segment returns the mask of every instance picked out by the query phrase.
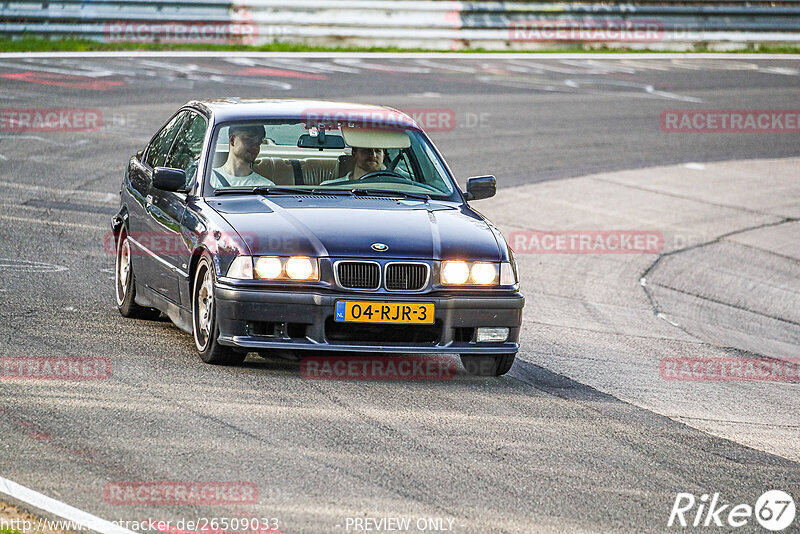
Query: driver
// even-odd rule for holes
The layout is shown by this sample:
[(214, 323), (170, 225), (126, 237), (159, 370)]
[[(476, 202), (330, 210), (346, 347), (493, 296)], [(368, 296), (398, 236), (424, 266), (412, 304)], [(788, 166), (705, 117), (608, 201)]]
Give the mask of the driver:
[(253, 171), (252, 166), (259, 154), (261, 145), (265, 138), (266, 132), (263, 125), (245, 125), (243, 126), (230, 126), (229, 131), (229, 152), (227, 160), (223, 166), (213, 169), (211, 180), (211, 184), (214, 188), (227, 187), (256, 186), (270, 186), (275, 185), (272, 181)]
[(354, 162), (354, 169), (342, 177), (325, 181), (319, 185), (326, 185), (358, 180), (368, 173), (387, 169), (383, 163), (385, 153), (384, 149), (376, 148), (353, 147), (352, 151)]

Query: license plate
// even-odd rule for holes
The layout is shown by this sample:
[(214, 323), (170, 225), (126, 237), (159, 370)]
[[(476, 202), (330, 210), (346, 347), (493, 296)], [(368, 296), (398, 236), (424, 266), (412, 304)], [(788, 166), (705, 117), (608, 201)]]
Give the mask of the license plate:
[(348, 322), (390, 323), (401, 324), (434, 324), (434, 303), (393, 303), (350, 301), (337, 301), (335, 305), (335, 321)]

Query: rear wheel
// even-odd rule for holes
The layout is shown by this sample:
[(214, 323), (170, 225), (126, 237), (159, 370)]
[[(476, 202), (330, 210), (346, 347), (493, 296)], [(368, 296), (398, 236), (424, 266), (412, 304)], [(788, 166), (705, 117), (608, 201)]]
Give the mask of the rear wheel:
[(118, 309), (121, 315), (128, 318), (155, 319), (159, 317), (160, 312), (152, 308), (140, 306), (135, 301), (135, 280), (131, 258), (131, 250), (126, 231), (123, 227), (120, 232), (117, 241), (115, 267), (115, 298)]
[(499, 355), (461, 355), (461, 361), (468, 373), (478, 376), (500, 376), (506, 374), (511, 368), (515, 360), (515, 354), (503, 354)]
[(247, 353), (236, 352), (233, 348), (218, 343), (219, 332), (215, 310), (214, 291), (215, 281), (211, 258), (208, 253), (204, 253), (197, 266), (192, 287), (192, 295), (193, 337), (200, 357), (206, 364), (233, 365), (241, 363), (246, 358)]

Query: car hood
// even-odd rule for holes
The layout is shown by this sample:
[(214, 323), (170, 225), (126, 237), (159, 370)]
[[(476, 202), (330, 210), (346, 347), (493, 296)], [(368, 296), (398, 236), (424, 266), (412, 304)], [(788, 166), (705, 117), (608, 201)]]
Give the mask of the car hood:
[[(248, 244), (253, 255), (307, 255), (311, 256), (425, 259), (456, 259), (498, 261), (502, 258), (494, 234), (482, 217), (468, 207), (452, 203), (427, 202), (377, 197), (265, 196), (252, 195), (231, 197), (221, 196), (210, 200), (209, 204), (226, 219)], [(371, 246), (379, 242), (389, 247), (384, 251), (376, 251)]]

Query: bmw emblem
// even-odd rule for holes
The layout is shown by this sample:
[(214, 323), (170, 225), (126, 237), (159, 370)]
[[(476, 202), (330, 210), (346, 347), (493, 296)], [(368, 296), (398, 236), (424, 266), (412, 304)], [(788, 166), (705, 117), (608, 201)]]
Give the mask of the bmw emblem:
[(379, 252), (387, 251), (389, 247), (385, 244), (381, 243), (373, 243), (371, 246), (372, 249)]

